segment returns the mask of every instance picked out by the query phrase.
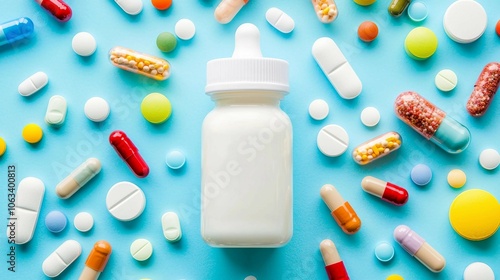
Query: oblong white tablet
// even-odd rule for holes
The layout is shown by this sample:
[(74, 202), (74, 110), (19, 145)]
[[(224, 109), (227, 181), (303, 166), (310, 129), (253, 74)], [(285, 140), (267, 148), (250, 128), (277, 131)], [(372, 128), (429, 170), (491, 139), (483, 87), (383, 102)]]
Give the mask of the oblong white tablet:
[(266, 16), (266, 20), (274, 27), (279, 31), (283, 33), (288, 33), (292, 32), (295, 26), (295, 23), (293, 19), (287, 14), (281, 10), (277, 8), (273, 7), (273, 8), (268, 9), (265, 16)]
[(115, 1), (127, 14), (131, 15), (135, 15), (139, 14), (142, 10), (143, 8), (143, 4), (142, 0), (115, 0)]
[(65, 120), (67, 111), (67, 103), (64, 97), (63, 97), (59, 95), (55, 95), (50, 98), (47, 109), (45, 117), (45, 122), (50, 125), (59, 126), (63, 124)]
[(475, 41), (480, 38), (485, 31), (487, 26), (487, 16), (486, 12), (479, 2), (472, 0), (458, 0), (450, 5), (444, 14), (443, 23), (446, 34), (453, 40), (459, 43), (470, 43)]
[(339, 156), (345, 152), (349, 144), (349, 137), (345, 129), (338, 125), (327, 125), (320, 130), (317, 137), (317, 145), (320, 151), (325, 155), (330, 157), (334, 157)]
[(48, 77), (46, 73), (39, 71), (41, 72), (37, 72), (26, 79), (18, 86), (18, 92), (23, 96), (29, 96), (35, 93), (47, 85), (48, 81)]
[(164, 236), (167, 240), (171, 242), (175, 242), (181, 239), (182, 235), (182, 232), (180, 224), (179, 219), (176, 213), (172, 212), (166, 212), (162, 217), (162, 227)]
[(316, 40), (312, 48), (312, 53), (314, 58), (337, 92), (343, 99), (352, 99), (358, 96), (362, 90), (362, 84), (359, 78), (335, 42), (331, 38), (323, 37)]
[(134, 184), (130, 182), (123, 181), (118, 183), (111, 187), (107, 194), (106, 199), (106, 205), (108, 210), (111, 214), (115, 218), (122, 221), (130, 221), (136, 218), (141, 214), (145, 208), (146, 200), (145, 196), (143, 192), (139, 187)]
[(24, 244), (28, 242), (32, 239), (36, 226), (45, 191), (44, 183), (40, 179), (33, 177), (27, 177), (20, 182), (16, 194), (16, 202), (13, 218), (17, 218), (8, 221), (7, 230), (7, 236), (9, 240), (13, 240), (17, 244)]
[(47, 277), (56, 277), (60, 274), (80, 256), (82, 251), (81, 245), (77, 241), (73, 240), (67, 240), (61, 245), (45, 259), (42, 265), (42, 269), (44, 273)]

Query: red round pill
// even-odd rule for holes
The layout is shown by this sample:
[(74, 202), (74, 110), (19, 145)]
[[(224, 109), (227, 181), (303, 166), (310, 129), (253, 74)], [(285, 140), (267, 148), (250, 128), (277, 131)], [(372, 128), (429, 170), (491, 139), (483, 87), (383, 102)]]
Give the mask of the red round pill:
[(358, 28), (358, 35), (360, 39), (366, 42), (370, 42), (374, 40), (378, 35), (378, 28), (376, 24), (374, 22), (370, 21), (366, 21), (362, 23), (361, 23), (359, 27)]
[(127, 164), (137, 177), (142, 178), (146, 177), (149, 173), (149, 167), (145, 161), (139, 153), (137, 148), (134, 144), (123, 131), (117, 130), (111, 133), (109, 139), (110, 143), (118, 154)]

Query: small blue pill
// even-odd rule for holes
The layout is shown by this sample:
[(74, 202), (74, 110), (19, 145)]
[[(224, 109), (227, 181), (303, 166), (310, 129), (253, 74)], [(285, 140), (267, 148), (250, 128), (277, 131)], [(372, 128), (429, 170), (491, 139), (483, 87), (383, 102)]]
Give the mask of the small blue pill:
[(377, 245), (375, 249), (375, 254), (376, 258), (382, 262), (386, 262), (391, 261), (394, 255), (394, 247), (390, 244), (386, 242), (382, 242), (378, 244)]
[(174, 169), (179, 169), (184, 166), (186, 159), (183, 153), (179, 151), (175, 150), (170, 152), (166, 155), (166, 163), (169, 168)]
[(64, 230), (67, 224), (67, 220), (65, 215), (61, 212), (56, 210), (54, 211), (49, 212), (45, 218), (45, 224), (48, 230), (53, 233), (58, 233)]
[(410, 19), (416, 22), (419, 22), (425, 20), (428, 14), (428, 12), (427, 8), (425, 4), (421, 2), (412, 2), (408, 8), (408, 15)]
[(415, 166), (414, 166), (412, 170), (410, 175), (412, 180), (416, 185), (423, 186), (427, 185), (431, 180), (432, 178), (432, 172), (430, 168), (427, 165), (423, 164), (419, 164)]

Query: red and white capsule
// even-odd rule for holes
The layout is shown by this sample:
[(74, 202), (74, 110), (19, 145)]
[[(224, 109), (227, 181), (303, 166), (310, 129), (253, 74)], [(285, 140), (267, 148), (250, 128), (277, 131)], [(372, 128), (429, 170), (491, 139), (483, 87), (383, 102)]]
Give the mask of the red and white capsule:
[(111, 133), (109, 139), (110, 143), (118, 154), (127, 164), (137, 177), (142, 178), (146, 177), (149, 173), (149, 168), (147, 164), (140, 154), (137, 148), (127, 135), (123, 131), (117, 130)]
[(500, 85), (500, 63), (495, 62), (491, 62), (484, 67), (475, 84), (474, 89), (467, 103), (466, 108), (470, 115), (476, 117), (482, 116), (486, 111), (490, 105)]
[(364, 191), (380, 198), (385, 201), (398, 206), (404, 205), (408, 201), (409, 195), (406, 189), (391, 183), (379, 179), (371, 176), (367, 176), (362, 180), (361, 185)]
[(62, 22), (66, 22), (70, 19), (72, 15), (72, 11), (69, 5), (64, 2), (65, 1), (59, 0), (34, 0), (38, 3), (46, 10), (54, 16), (58, 21)]
[(320, 244), (320, 251), (324, 261), (325, 265), (325, 269), (327, 273), (329, 280), (348, 280), (350, 279), (347, 273), (347, 271), (342, 260), (341, 259), (334, 243), (328, 239), (324, 239)]

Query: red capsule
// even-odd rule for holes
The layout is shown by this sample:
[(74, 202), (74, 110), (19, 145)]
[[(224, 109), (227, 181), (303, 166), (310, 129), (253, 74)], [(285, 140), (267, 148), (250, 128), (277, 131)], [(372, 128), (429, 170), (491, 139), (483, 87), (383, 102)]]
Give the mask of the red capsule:
[(404, 205), (408, 201), (409, 195), (406, 189), (403, 188), (389, 182), (384, 181), (371, 176), (366, 176), (361, 183), (363, 190), (388, 202), (398, 206)]
[(348, 280), (350, 279), (347, 272), (343, 262), (340, 257), (335, 245), (331, 240), (325, 238), (320, 244), (320, 251), (324, 261), (325, 265), (325, 269), (327, 273), (329, 280)]
[(70, 19), (72, 15), (72, 11), (68, 4), (67, 4), (61, 0), (34, 0), (38, 3), (45, 9), (51, 13), (58, 21), (62, 22), (66, 22)]
[(137, 176), (141, 178), (146, 177), (149, 173), (149, 168), (147, 164), (140, 154), (137, 148), (134, 144), (123, 131), (118, 130), (111, 132), (109, 139), (110, 143), (118, 154), (127, 164), (135, 174)]
[(500, 85), (500, 63), (493, 62), (486, 65), (479, 76), (474, 86), (474, 89), (467, 103), (466, 108), (470, 115), (475, 117), (482, 116), (486, 111), (490, 105), (494, 96), (496, 93)]

